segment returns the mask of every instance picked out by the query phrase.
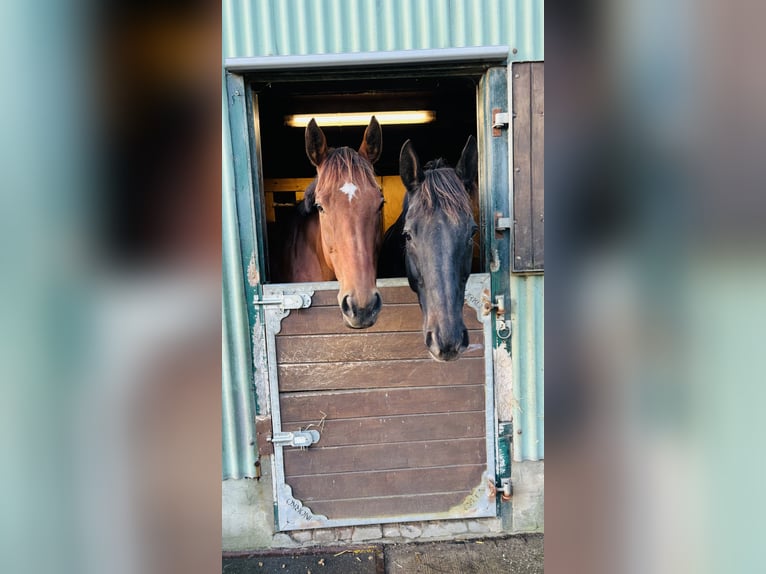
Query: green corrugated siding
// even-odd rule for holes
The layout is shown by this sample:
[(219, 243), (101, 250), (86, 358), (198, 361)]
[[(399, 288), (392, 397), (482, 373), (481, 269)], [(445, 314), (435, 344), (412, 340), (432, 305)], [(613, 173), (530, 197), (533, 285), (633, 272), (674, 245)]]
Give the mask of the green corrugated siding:
[(543, 59), (544, 36), (543, 31), (543, 2), (534, 0), (384, 0), (223, 0), (223, 45), (225, 57), (316, 54), (476, 46), (505, 45), (517, 50), (510, 59), (522, 61)]
[(222, 290), (222, 463), (224, 478), (237, 478), (254, 476), (256, 453), (253, 445), (255, 440), (254, 413), (255, 400), (252, 391), (252, 368), (249, 331), (243, 274), (240, 260), (239, 237), (236, 211), (233, 168), (231, 161), (228, 116), (225, 105), (222, 125), (223, 139), (222, 200), (222, 261), (223, 265)]
[[(531, 0), (223, 0), (223, 57), (315, 54), (500, 45), (511, 47), (510, 59), (518, 61), (544, 60), (544, 2)], [(223, 399), (223, 478), (252, 477), (255, 448), (251, 443), (255, 434), (249, 340), (241, 261), (237, 240), (237, 228), (227, 110), (224, 104), (223, 179), (223, 272), (224, 292)], [(526, 339), (514, 341), (514, 357), (535, 356), (536, 367), (531, 370), (525, 366), (529, 361), (514, 360), (514, 376), (517, 398), (535, 406), (537, 425), (534, 441), (524, 436), (514, 447), (514, 457), (528, 459), (542, 459), (542, 360), (536, 356), (542, 353), (542, 301), (530, 312), (520, 311), (517, 319), (525, 325)], [(542, 294), (542, 277), (512, 278), (512, 292), (518, 292), (520, 283), (539, 285)], [(521, 402), (527, 417), (530, 410)]]
[(513, 422), (514, 438), (513, 461), (544, 459), (544, 279), (542, 275), (511, 275), (511, 294), (513, 307), (511, 344), (513, 363), (513, 376), (514, 400)]

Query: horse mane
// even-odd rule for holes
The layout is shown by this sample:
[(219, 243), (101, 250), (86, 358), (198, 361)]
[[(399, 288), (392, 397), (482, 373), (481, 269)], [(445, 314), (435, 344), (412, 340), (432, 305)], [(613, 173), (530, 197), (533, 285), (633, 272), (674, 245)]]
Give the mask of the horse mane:
[(424, 174), (425, 178), (421, 185), (420, 193), (416, 195), (420, 200), (420, 205), (429, 212), (433, 212), (439, 209), (454, 223), (458, 222), (461, 216), (468, 214), (472, 215), (473, 211), (470, 198), (458, 176), (453, 168), (448, 167), (446, 161), (440, 158), (428, 162), (425, 166)]

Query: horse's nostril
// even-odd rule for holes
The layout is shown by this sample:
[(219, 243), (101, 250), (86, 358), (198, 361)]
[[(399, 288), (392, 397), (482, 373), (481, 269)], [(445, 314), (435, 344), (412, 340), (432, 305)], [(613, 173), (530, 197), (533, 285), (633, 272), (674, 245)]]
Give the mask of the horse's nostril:
[(426, 347), (430, 348), (432, 345), (433, 340), (432, 331), (428, 330), (426, 334), (425, 339), (425, 341)]
[(376, 291), (374, 300), (372, 310), (373, 308), (373, 312), (377, 312), (381, 309), (382, 305), (382, 299), (379, 293), (377, 292)]
[(347, 295), (343, 297), (341, 304), (341, 309), (344, 315), (353, 315), (352, 310), (349, 299), (350, 299), (349, 295)]
[(467, 329), (463, 329), (462, 340), (462, 346), (466, 349), (469, 345), (469, 335)]

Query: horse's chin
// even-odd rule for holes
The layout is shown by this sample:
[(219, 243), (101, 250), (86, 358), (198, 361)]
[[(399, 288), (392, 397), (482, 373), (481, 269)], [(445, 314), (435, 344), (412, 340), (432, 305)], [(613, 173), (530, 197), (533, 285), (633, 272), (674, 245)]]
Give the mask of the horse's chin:
[(371, 320), (362, 321), (356, 322), (352, 322), (344, 315), (344, 320), (346, 327), (353, 329), (358, 329), (356, 330), (365, 329), (371, 327), (375, 324), (377, 317), (376, 317)]
[(429, 349), (429, 353), (431, 357), (435, 360), (439, 362), (448, 362), (457, 360), (460, 356), (461, 352), (440, 353), (436, 354)]

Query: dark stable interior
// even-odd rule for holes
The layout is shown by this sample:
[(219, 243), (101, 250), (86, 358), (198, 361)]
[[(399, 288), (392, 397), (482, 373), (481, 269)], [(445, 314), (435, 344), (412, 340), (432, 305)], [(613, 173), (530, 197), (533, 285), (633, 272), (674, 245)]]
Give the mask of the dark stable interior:
[[(264, 179), (281, 178), (313, 178), (317, 172), (305, 153), (304, 128), (286, 126), (286, 115), (297, 114), (389, 110), (430, 110), (435, 112), (435, 120), (426, 124), (382, 126), (383, 142), (382, 156), (374, 166), (377, 176), (399, 176), (399, 154), (404, 141), (410, 139), (423, 163), (441, 157), (454, 167), (470, 134), (476, 137), (477, 81), (474, 77), (455, 77), (397, 78), (353, 80), (324, 80), (253, 82), (253, 88), (257, 101), (256, 107)], [(366, 126), (327, 127), (320, 125), (331, 147), (347, 146), (359, 148)], [(275, 194), (275, 201), (285, 201), (275, 210), (277, 224), (292, 200), (284, 194)]]

